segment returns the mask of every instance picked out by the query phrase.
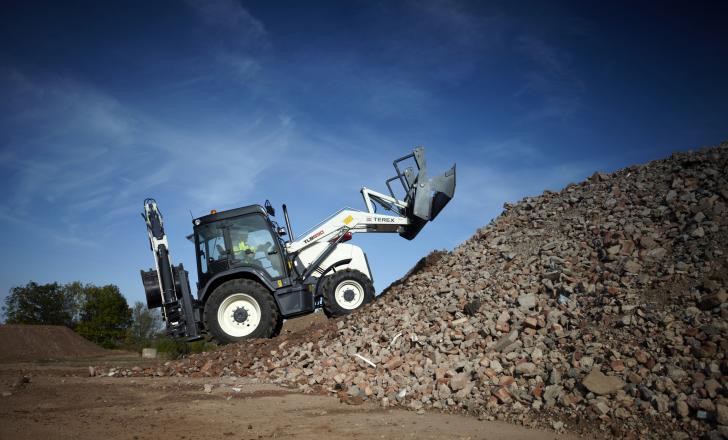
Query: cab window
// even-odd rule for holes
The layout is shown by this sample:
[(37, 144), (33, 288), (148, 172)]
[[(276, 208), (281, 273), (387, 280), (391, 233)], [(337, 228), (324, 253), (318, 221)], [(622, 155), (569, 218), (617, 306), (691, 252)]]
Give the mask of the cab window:
[(271, 278), (278, 278), (284, 276), (282, 258), (268, 223), (262, 215), (253, 214), (228, 221), (231, 250), (231, 264), (251, 266), (266, 271)]
[(200, 267), (201, 272), (206, 273), (208, 269), (208, 261), (210, 264), (227, 259), (227, 254), (223, 231), (219, 225), (212, 224), (200, 228), (198, 232)]

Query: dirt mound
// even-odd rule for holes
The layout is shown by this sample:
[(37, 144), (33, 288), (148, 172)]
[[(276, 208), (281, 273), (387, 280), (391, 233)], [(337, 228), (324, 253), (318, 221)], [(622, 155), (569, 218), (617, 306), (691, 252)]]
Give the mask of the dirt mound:
[(26, 325), (1, 325), (0, 330), (0, 362), (25, 361), (47, 359), (66, 359), (71, 358), (100, 356), (109, 354), (109, 352), (78, 335), (68, 328), (63, 326)]
[(728, 143), (716, 148), (679, 154), (641, 166), (633, 166), (610, 174), (596, 173), (586, 181), (504, 206), (504, 213), (451, 252), (433, 254), (387, 290), (388, 294), (367, 308), (344, 319), (316, 325), (306, 333), (235, 345), (137, 373), (160, 375), (256, 375), (259, 379), (294, 386), (306, 392), (336, 392), (345, 401), (377, 400), (383, 406), (401, 406), (420, 411), (430, 408), (471, 413), (483, 418), (592, 432), (601, 430), (616, 437), (698, 438), (702, 434), (728, 432), (728, 276)]

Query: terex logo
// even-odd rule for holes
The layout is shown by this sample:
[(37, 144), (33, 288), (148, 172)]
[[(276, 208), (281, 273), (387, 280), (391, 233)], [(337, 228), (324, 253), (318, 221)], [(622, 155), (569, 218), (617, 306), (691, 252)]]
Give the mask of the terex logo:
[(373, 218), (375, 222), (393, 222), (396, 220), (392, 218), (379, 217), (375, 217)]
[(306, 244), (319, 237), (324, 234), (324, 230), (320, 230), (303, 241), (306, 243)]

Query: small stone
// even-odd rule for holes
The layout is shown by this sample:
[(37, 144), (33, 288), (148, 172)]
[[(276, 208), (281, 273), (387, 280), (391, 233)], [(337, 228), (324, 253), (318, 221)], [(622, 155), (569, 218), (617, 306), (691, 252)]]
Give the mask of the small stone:
[(510, 333), (500, 338), (493, 348), (496, 351), (501, 351), (507, 347), (515, 342), (518, 338), (518, 332), (519, 331), (515, 330)]
[(610, 408), (606, 402), (601, 400), (592, 406), (598, 411), (596, 412), (601, 415), (606, 415), (610, 412)]
[(463, 317), (452, 321), (451, 325), (454, 327), (465, 323), (469, 320), (468, 319), (467, 317)]
[(672, 367), (668, 368), (668, 375), (675, 383), (680, 382), (687, 377), (687, 373), (683, 370), (679, 368), (675, 367)]
[(677, 414), (681, 416), (682, 417), (687, 417), (689, 414), (689, 407), (685, 400), (680, 400), (675, 403), (675, 407)]
[(515, 382), (515, 378), (512, 376), (502, 376), (499, 381), (499, 385), (502, 386), (507, 386), (512, 384)]
[(653, 398), (653, 404), (656, 410), (661, 413), (666, 413), (669, 409), (669, 401), (668, 397), (662, 394), (656, 394)]
[(551, 372), (550, 376), (549, 377), (549, 383), (553, 385), (557, 385), (561, 383), (561, 373), (555, 367)]
[(559, 431), (564, 428), (564, 423), (560, 421), (553, 421), (551, 425), (554, 430)]
[(9, 392), (5, 391), (7, 392), (2, 392), (2, 397), (8, 397), (12, 396), (12, 392)]
[(634, 372), (628, 372), (627, 377), (628, 381), (633, 384), (638, 384), (642, 382), (642, 377), (638, 374)]
[(721, 383), (714, 379), (709, 379), (705, 381), (704, 387), (710, 397), (712, 398), (716, 397), (718, 390), (722, 389)]
[(497, 323), (496, 321), (495, 329), (498, 331), (504, 332), (508, 332), (510, 329), (510, 325), (506, 322), (502, 321), (498, 321)]
[(213, 389), (213, 385), (211, 384), (204, 384), (204, 392), (207, 393), (211, 393)]
[(642, 269), (642, 266), (637, 262), (633, 260), (629, 260), (624, 266), (624, 269), (629, 273), (635, 274), (639, 273)]
[(728, 425), (728, 406), (720, 404), (719, 404), (715, 406), (716, 414), (716, 418), (717, 422), (721, 425)]
[(527, 310), (535, 307), (537, 298), (535, 294), (526, 294), (524, 295), (520, 295), (517, 300), (519, 305), (520, 309)]
[(399, 368), (403, 363), (403, 359), (398, 356), (391, 359), (384, 365), (386, 369), (393, 370)]
[(89, 366), (88, 369), (89, 373), (89, 377), (95, 377), (96, 375), (96, 371), (95, 367), (91, 366)]
[(612, 370), (616, 372), (620, 372), (624, 371), (625, 367), (624, 362), (621, 360), (615, 360), (610, 363)]
[(507, 310), (503, 310), (497, 319), (497, 322), (502, 322), (507, 323), (510, 319), (510, 315)]
[(582, 385), (595, 394), (604, 395), (613, 394), (624, 387), (624, 382), (617, 377), (604, 375), (598, 368), (594, 368), (582, 381)]
[(648, 251), (650, 252), (647, 253), (647, 257), (654, 260), (660, 260), (664, 258), (666, 256), (667, 252), (664, 248), (660, 247)]
[(549, 385), (544, 389), (543, 399), (548, 402), (553, 402), (559, 395), (563, 388), (561, 385)]
[(449, 386), (452, 391), (457, 391), (462, 389), (466, 386), (469, 381), (469, 375), (464, 373), (460, 373), (453, 376), (450, 380)]
[(500, 403), (507, 403), (511, 401), (511, 396), (505, 388), (506, 387), (500, 387), (494, 394)]
[(530, 362), (524, 362), (517, 365), (515, 371), (519, 374), (528, 377), (535, 375), (537, 371), (536, 365)]

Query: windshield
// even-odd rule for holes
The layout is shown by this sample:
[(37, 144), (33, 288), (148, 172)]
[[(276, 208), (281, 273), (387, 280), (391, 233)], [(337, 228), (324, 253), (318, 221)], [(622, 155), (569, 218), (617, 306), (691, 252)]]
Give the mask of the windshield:
[(253, 214), (237, 218), (229, 221), (229, 232), (232, 251), (232, 265), (246, 265), (253, 266), (263, 269), (273, 278), (277, 278), (283, 275), (282, 261), (268, 223), (262, 215)]

